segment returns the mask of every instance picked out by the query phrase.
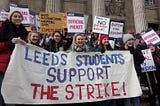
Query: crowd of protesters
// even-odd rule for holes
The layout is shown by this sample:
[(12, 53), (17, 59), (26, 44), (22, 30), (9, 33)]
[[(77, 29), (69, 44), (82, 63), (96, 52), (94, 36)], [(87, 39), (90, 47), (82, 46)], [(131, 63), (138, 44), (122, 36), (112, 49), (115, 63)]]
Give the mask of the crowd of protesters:
[[(85, 33), (68, 34), (66, 30), (63, 30), (62, 33), (57, 31), (53, 32), (50, 36), (42, 35), (37, 32), (34, 30), (28, 33), (25, 28), (22, 24), (23, 17), (21, 13), (19, 11), (15, 11), (13, 12), (12, 12), (7, 20), (3, 22), (3, 26), (0, 30), (0, 86), (1, 86), (3, 78), (9, 62), (15, 43), (19, 43), (24, 44), (29, 43), (39, 47), (41, 47), (50, 52), (55, 52), (64, 51), (69, 52), (73, 51), (78, 52), (99, 52), (104, 53), (105, 51), (122, 50), (128, 50), (133, 56), (135, 69), (140, 82), (141, 82), (142, 79), (145, 84), (145, 86), (150, 86), (146, 83), (146, 75), (141, 73), (141, 65), (145, 59), (140, 50), (149, 49), (147, 48), (151, 49), (151, 50), (153, 57), (157, 70), (153, 72), (148, 72), (152, 88), (152, 92), (149, 92), (149, 98), (150, 106), (156, 106), (156, 98), (158, 94), (158, 99), (160, 102), (160, 50), (158, 46), (156, 45), (151, 44), (147, 45), (146, 44), (142, 38), (140, 33), (135, 35), (128, 33), (129, 34), (124, 34), (122, 38), (117, 39), (111, 38), (107, 35), (103, 34), (94, 33), (90, 30)], [(133, 103), (133, 106), (140, 106), (141, 98), (142, 97), (135, 97), (131, 98), (128, 98), (116, 100), (109, 100), (89, 103), (85, 103), (67, 104), (65, 105), (76, 106), (83, 105), (83, 106), (87, 105), (91, 106), (118, 106), (122, 105), (127, 106), (131, 106)], [(0, 106), (4, 105), (4, 103), (2, 95), (0, 95)], [(114, 40), (115, 42), (114, 46), (110, 44), (110, 40)], [(14, 104), (5, 104), (8, 106), (14, 106)], [(136, 44), (135, 42), (138, 38), (138, 43)]]

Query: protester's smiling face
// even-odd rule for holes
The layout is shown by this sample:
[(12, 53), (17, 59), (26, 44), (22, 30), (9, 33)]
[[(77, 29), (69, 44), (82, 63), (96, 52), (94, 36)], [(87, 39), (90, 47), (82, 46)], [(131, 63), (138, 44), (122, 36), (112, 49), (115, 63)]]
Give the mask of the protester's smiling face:
[(37, 43), (39, 39), (39, 35), (36, 33), (32, 33), (30, 38), (31, 42), (36, 43)]
[(129, 47), (133, 47), (134, 45), (134, 39), (129, 39), (127, 42), (127, 46)]
[(151, 45), (153, 46), (149, 46), (149, 49), (152, 51), (150, 52), (155, 52), (155, 46)]
[(53, 37), (54, 41), (57, 43), (59, 43), (61, 40), (61, 35), (59, 33), (55, 33)]
[(109, 45), (109, 39), (108, 38), (104, 38), (102, 41), (102, 44), (105, 46)]
[(15, 12), (15, 14), (14, 12), (11, 18), (12, 23), (16, 25), (17, 26), (19, 26), (21, 23), (23, 19), (22, 15), (19, 13)]
[(82, 46), (83, 46), (85, 41), (83, 36), (77, 36), (75, 41), (77, 45)]

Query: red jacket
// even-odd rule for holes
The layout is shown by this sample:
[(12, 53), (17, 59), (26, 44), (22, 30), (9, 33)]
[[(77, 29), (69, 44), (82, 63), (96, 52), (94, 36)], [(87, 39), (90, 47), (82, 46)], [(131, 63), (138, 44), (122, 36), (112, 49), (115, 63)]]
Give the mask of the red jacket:
[(0, 73), (5, 73), (6, 70), (9, 63), (10, 58), (12, 51), (14, 48), (14, 44), (11, 43), (11, 41), (13, 38), (17, 38), (20, 37), (21, 39), (25, 39), (27, 37), (28, 33), (24, 26), (22, 24), (17, 27), (11, 22), (8, 20), (7, 20), (3, 22), (3, 25), (1, 29), (0, 27)]
[(0, 42), (0, 73), (5, 73), (6, 70), (9, 62), (12, 51), (10, 49), (8, 45), (8, 42)]

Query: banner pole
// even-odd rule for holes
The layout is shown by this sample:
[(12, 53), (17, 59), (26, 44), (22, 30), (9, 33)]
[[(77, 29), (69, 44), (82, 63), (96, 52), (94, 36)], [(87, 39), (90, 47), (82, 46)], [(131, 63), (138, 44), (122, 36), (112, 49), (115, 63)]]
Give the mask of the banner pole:
[(147, 80), (149, 87), (151, 95), (153, 94), (153, 92), (150, 80), (147, 72), (146, 71)]

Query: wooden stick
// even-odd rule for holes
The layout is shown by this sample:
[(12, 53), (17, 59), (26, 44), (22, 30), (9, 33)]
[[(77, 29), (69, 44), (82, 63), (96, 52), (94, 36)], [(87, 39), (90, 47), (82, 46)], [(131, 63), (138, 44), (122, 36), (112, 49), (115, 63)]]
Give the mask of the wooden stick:
[(151, 96), (153, 93), (153, 92), (150, 80), (147, 72), (146, 71), (147, 81), (149, 85)]

